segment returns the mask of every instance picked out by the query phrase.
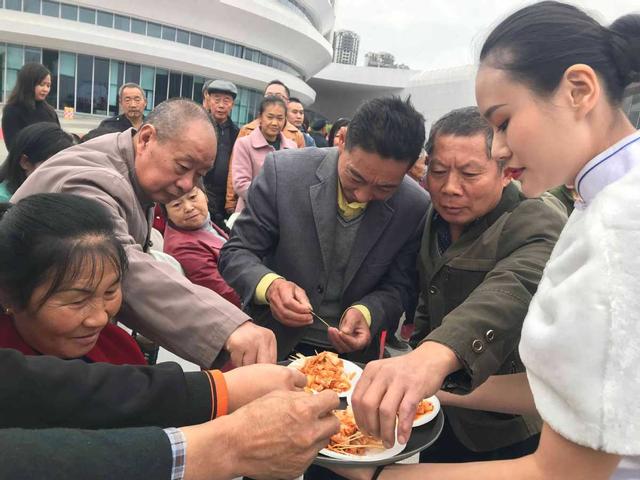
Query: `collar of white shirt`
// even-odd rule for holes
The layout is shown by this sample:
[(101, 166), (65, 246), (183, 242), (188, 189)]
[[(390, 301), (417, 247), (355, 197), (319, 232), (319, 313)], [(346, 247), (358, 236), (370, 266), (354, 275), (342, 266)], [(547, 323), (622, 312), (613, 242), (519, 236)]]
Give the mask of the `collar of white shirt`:
[(598, 193), (608, 185), (618, 180), (640, 163), (640, 130), (626, 137), (598, 155), (584, 166), (578, 174), (574, 185), (579, 196), (576, 207), (580, 209), (584, 208), (595, 198)]

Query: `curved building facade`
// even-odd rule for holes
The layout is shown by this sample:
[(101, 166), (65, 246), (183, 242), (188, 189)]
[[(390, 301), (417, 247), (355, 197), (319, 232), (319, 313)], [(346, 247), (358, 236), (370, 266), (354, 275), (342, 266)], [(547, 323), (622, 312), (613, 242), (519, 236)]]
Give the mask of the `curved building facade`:
[(117, 113), (117, 90), (125, 82), (139, 83), (146, 93), (148, 109), (170, 97), (187, 97), (201, 102), (203, 85), (206, 79), (226, 79), (234, 82), (240, 90), (232, 116), (235, 121), (242, 124), (252, 119), (262, 96), (261, 92), (268, 81), (276, 78), (282, 81), (306, 104), (313, 103), (317, 94), (306, 81), (332, 61), (332, 49), (330, 39), (335, 17), (332, 2), (328, 0), (190, 0), (182, 2), (167, 0), (108, 1), (0, 0), (0, 102), (5, 100), (15, 84), (18, 71), (25, 62), (42, 62), (52, 71), (52, 90), (47, 100), (59, 110), (69, 107), (80, 113), (95, 115), (112, 115)]

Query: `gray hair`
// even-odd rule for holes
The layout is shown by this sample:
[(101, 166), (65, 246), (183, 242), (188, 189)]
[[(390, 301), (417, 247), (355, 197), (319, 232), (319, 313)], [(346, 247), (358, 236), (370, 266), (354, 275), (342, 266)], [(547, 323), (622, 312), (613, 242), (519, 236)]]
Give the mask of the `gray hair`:
[(135, 88), (139, 90), (142, 96), (146, 101), (146, 96), (144, 91), (141, 86), (135, 83), (131, 82), (123, 84), (119, 89), (118, 92), (118, 98), (121, 102), (123, 92), (125, 88)]
[(202, 106), (189, 99), (181, 98), (172, 98), (161, 103), (154, 108), (146, 118), (143, 125), (151, 125), (155, 128), (158, 139), (161, 142), (178, 139), (181, 134), (184, 130), (195, 122), (203, 122), (210, 126), (215, 133), (208, 114)]
[[(493, 128), (481, 114), (477, 107), (465, 107), (453, 110), (440, 118), (432, 125), (425, 148), (428, 155), (431, 156), (434, 149), (436, 140), (439, 135), (451, 135), (461, 137), (471, 137), (480, 134), (484, 134), (486, 141), (486, 148), (487, 158), (491, 159), (491, 149), (493, 138)], [(499, 162), (499, 167), (501, 170), (504, 165)]]

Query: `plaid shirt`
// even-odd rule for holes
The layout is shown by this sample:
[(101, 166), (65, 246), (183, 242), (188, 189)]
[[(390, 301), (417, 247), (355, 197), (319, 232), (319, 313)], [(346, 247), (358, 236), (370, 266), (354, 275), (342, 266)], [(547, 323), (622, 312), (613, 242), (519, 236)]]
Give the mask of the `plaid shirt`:
[(167, 435), (171, 444), (172, 454), (173, 459), (172, 464), (172, 470), (170, 480), (183, 480), (185, 469), (186, 448), (187, 446), (186, 439), (181, 431), (176, 428), (167, 428), (163, 430)]

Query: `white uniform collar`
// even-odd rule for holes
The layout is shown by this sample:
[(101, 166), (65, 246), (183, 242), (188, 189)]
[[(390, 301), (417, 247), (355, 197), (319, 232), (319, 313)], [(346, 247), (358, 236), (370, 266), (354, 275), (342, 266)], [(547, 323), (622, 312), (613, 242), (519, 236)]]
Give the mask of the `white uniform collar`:
[(576, 208), (584, 208), (595, 198), (598, 193), (608, 185), (618, 180), (640, 163), (640, 130), (626, 137), (598, 155), (584, 166), (578, 174), (574, 185), (580, 199), (576, 202)]

